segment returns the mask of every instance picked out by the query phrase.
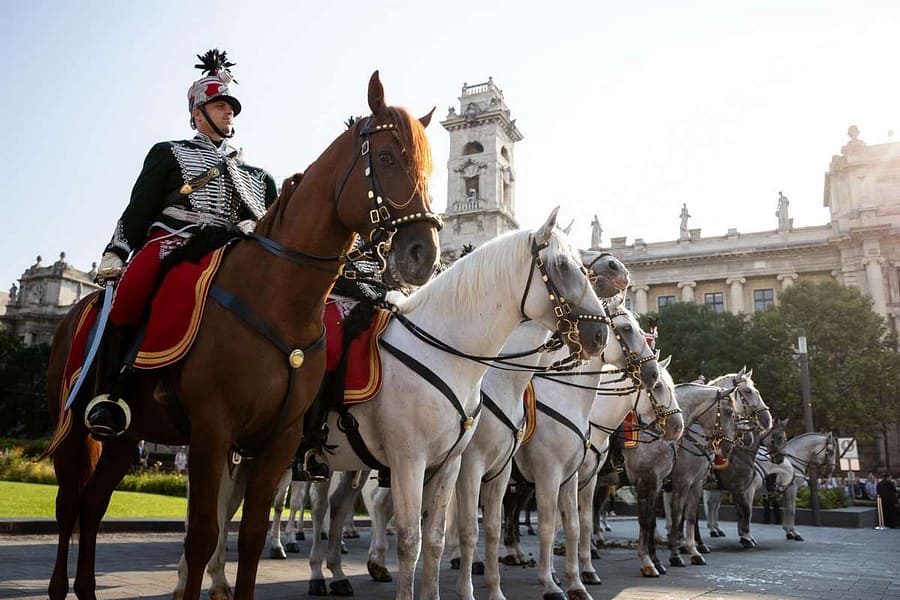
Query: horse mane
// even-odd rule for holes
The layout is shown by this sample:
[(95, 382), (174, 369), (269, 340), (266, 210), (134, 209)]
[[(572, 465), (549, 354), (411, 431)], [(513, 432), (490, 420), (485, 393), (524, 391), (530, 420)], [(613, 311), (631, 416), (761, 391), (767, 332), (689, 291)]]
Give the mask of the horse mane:
[(399, 304), (401, 313), (408, 313), (424, 305), (428, 305), (439, 312), (447, 305), (458, 306), (464, 313), (476, 308), (476, 301), (486, 294), (486, 288), (495, 288), (499, 281), (508, 281), (510, 277), (509, 265), (512, 260), (530, 261), (530, 246), (531, 232), (527, 230), (520, 230), (504, 234), (484, 244), (460, 259), (429, 282), (417, 290)]

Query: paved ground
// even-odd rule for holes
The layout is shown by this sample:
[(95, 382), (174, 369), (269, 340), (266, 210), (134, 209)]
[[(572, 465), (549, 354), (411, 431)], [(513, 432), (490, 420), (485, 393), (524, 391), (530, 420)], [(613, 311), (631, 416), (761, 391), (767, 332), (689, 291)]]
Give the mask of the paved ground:
[[(669, 569), (669, 574), (659, 579), (641, 578), (634, 549), (605, 549), (594, 563), (605, 583), (589, 589), (595, 599), (612, 598), (619, 600), (670, 599), (805, 599), (830, 600), (900, 598), (900, 530), (877, 531), (870, 529), (800, 528), (807, 541), (793, 542), (785, 540), (779, 527), (753, 524), (753, 532), (760, 544), (755, 550), (741, 550), (734, 536), (733, 524), (727, 524), (729, 538), (708, 540), (713, 549), (708, 565)], [(181, 537), (176, 534), (105, 534), (101, 536), (98, 557), (98, 599), (148, 598), (169, 599), (175, 582), (175, 566), (181, 550)], [(43, 598), (54, 558), (55, 537), (37, 535), (33, 536), (0, 536), (0, 598)], [(306, 597), (309, 571), (304, 553), (284, 561), (262, 560), (257, 589), (257, 599), (294, 599)], [(345, 557), (357, 599), (394, 599), (395, 585), (371, 582), (364, 567), (369, 534), (364, 531), (361, 539), (348, 541), (351, 553)], [(535, 568), (502, 567), (503, 588), (508, 600), (541, 598)], [(635, 519), (615, 519), (611, 538), (623, 542), (636, 538), (637, 526)], [(441, 575), (444, 598), (455, 598), (455, 574), (448, 565)], [(526, 552), (536, 552), (536, 537), (523, 536)], [(486, 591), (479, 576), (475, 579), (477, 599), (486, 598)], [(236, 564), (230, 561), (228, 572), (233, 581)], [(556, 557), (556, 569), (563, 572), (562, 557)], [(74, 552), (69, 561), (70, 574), (74, 572)], [(234, 549), (236, 538), (232, 533), (229, 546)], [(306, 553), (309, 542), (302, 542), (302, 549)], [(232, 549), (228, 561), (237, 560)], [(388, 564), (395, 570), (396, 558)]]

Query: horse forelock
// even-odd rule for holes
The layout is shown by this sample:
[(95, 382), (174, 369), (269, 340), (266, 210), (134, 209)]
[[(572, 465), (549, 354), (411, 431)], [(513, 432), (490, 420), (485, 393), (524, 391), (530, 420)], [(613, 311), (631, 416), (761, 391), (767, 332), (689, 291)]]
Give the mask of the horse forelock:
[(433, 164), (431, 148), (424, 127), (419, 120), (412, 115), (404, 108), (403, 107), (387, 107), (395, 124), (406, 152), (417, 190), (424, 196), (427, 203), (427, 183), (433, 172)]
[[(524, 283), (512, 267), (512, 263), (524, 265), (520, 270), (525, 270), (530, 262), (530, 231), (520, 230), (502, 235), (478, 247), (471, 253), (461, 258), (450, 267), (417, 290), (399, 305), (401, 313), (408, 313), (425, 305), (439, 314), (452, 307), (467, 314), (476, 309), (481, 298), (489, 294), (493, 294), (499, 285), (506, 285), (510, 294), (525, 292)], [(520, 292), (513, 288), (518, 285), (523, 286)]]

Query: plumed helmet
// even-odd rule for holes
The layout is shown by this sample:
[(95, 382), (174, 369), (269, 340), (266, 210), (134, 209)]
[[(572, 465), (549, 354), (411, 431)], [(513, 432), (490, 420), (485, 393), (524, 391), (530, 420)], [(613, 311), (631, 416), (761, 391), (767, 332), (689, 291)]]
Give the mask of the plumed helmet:
[(194, 127), (193, 110), (214, 100), (222, 99), (228, 102), (232, 107), (236, 117), (241, 111), (241, 104), (231, 93), (229, 86), (232, 82), (236, 83), (229, 69), (236, 64), (227, 60), (226, 51), (211, 49), (204, 54), (196, 56), (201, 62), (194, 66), (203, 72), (204, 76), (191, 84), (188, 93), (189, 112), (191, 116), (191, 126)]

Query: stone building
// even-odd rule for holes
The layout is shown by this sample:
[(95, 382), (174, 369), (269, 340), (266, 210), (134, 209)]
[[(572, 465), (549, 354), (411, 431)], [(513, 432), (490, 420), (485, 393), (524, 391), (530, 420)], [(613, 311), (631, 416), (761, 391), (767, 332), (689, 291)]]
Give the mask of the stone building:
[(27, 345), (45, 343), (49, 344), (59, 322), (74, 304), (99, 287), (92, 282), (95, 275), (96, 264), (92, 265), (92, 269), (89, 273), (81, 271), (66, 263), (64, 251), (58, 261), (48, 266), (43, 266), (41, 256), (37, 257), (36, 262), (23, 273), (18, 285), (14, 283), (10, 289), (5, 314), (0, 313), (0, 325), (22, 340)]
[(515, 217), (515, 188), (514, 145), (523, 138), (505, 102), (502, 90), (489, 78), (487, 82), (473, 85), (462, 84), (459, 113), (452, 105), (445, 120), (441, 124), (450, 134), (448, 167), (447, 212), (442, 215), (445, 225), (440, 235), (442, 257), (449, 262), (455, 260), (465, 245), (478, 246), (491, 239), (519, 227)]

